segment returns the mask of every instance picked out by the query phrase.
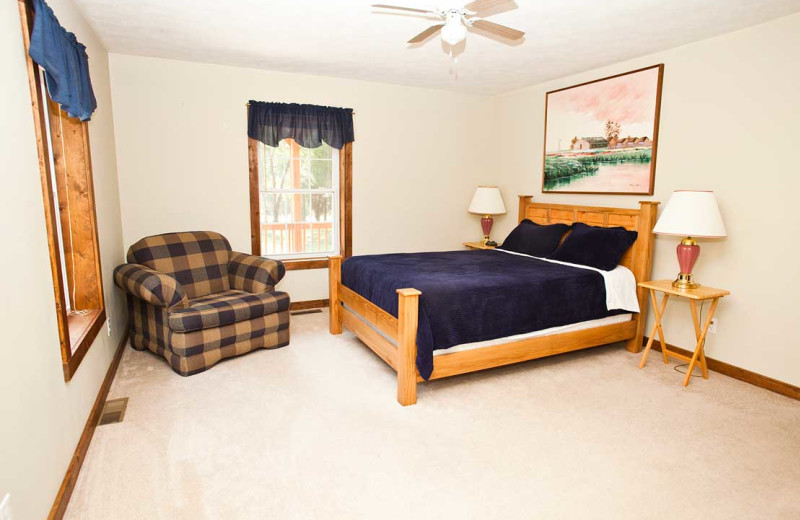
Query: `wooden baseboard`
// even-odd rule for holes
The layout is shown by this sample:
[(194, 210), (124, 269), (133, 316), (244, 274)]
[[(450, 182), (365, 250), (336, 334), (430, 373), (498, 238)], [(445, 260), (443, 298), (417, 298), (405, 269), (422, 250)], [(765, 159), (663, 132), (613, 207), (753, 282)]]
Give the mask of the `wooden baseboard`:
[(113, 359), (108, 369), (75, 451), (52, 507), (48, 516), (49, 520), (60, 520), (64, 515), (93, 435), (118, 367), (128, 339), (128, 331), (126, 330), (119, 343)]
[[(771, 391), (800, 401), (800, 387), (795, 386), (724, 362), (708, 357), (706, 357), (708, 369), (728, 376), (733, 378)], [(668, 343), (667, 348), (680, 354), (691, 357), (693, 352), (673, 345)], [(654, 341), (652, 350), (661, 351), (660, 341)], [(648, 338), (643, 337), (643, 344), (647, 344)]]
[(329, 299), (320, 299), (318, 300), (311, 300), (295, 302), (290, 302), (290, 311), (306, 310), (310, 309), (323, 308), (329, 306)]

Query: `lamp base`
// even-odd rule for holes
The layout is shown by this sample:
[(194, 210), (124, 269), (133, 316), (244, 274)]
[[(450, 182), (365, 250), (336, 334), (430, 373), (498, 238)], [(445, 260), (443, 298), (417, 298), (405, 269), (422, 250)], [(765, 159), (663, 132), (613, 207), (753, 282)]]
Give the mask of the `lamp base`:
[(672, 287), (680, 290), (695, 289), (700, 287), (700, 283), (694, 282), (692, 273), (679, 273), (678, 277), (672, 283)]
[(490, 241), (490, 233), (493, 226), (493, 218), (491, 215), (485, 214), (481, 220), (481, 224), (484, 237), (482, 243), (487, 246)]
[(692, 272), (695, 263), (700, 253), (700, 247), (693, 238), (689, 236), (682, 240), (677, 247), (677, 254), (680, 272), (677, 278), (672, 284), (673, 288), (681, 290), (691, 289), (695, 289), (699, 287), (699, 283), (694, 282)]

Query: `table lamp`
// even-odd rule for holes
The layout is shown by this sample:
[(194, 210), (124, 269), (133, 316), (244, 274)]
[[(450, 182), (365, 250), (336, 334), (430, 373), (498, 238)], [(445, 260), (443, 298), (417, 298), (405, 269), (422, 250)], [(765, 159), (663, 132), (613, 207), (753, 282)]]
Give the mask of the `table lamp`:
[(677, 247), (677, 254), (680, 271), (678, 278), (671, 284), (676, 289), (693, 289), (699, 287), (699, 283), (694, 282), (692, 272), (693, 267), (700, 253), (700, 248), (695, 239), (699, 237), (712, 238), (720, 238), (728, 236), (713, 191), (676, 190), (671, 196), (653, 230), (655, 234), (676, 235), (685, 237)]
[(483, 215), (481, 222), (484, 237), (483, 244), (488, 245), (498, 245), (490, 239), (490, 232), (493, 225), (493, 219), (492, 215), (505, 214), (506, 211), (499, 188), (495, 186), (478, 186), (476, 189), (468, 209), (470, 213)]

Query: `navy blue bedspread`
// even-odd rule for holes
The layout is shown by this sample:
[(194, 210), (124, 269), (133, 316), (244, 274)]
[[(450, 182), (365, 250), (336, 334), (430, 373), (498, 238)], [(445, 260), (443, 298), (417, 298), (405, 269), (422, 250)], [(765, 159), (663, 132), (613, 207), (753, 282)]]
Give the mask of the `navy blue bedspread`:
[(490, 340), (608, 316), (619, 312), (607, 311), (605, 286), (602, 275), (595, 271), (562, 265), (493, 250), (461, 251), (372, 255), (351, 257), (342, 263), (342, 283), (349, 288), (396, 317), (398, 310), (397, 288), (414, 288), (421, 291), (417, 340), (417, 367), (423, 378), (428, 379), (433, 369), (433, 350), (444, 349), (460, 344)]

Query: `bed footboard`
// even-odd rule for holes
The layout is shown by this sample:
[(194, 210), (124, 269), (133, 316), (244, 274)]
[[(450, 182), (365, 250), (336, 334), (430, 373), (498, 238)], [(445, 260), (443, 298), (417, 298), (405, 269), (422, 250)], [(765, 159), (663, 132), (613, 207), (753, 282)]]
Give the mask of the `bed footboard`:
[(418, 322), (418, 310), (420, 291), (415, 289), (408, 288), (397, 290), (399, 300), (398, 315), (397, 362), (396, 366), (397, 372), (397, 401), (404, 406), (415, 404), (417, 399), (417, 377), (416, 358), (417, 352), (416, 341)]
[[(342, 333), (343, 327), (347, 328), (397, 372), (397, 401), (404, 406), (416, 404), (418, 375), (416, 364), (417, 349), (416, 342), (420, 291), (412, 288), (398, 289), (398, 317), (396, 318), (341, 284), (341, 256), (331, 256), (329, 262), (330, 332), (335, 335)], [(396, 343), (396, 347), (386, 340), (384, 335)]]

